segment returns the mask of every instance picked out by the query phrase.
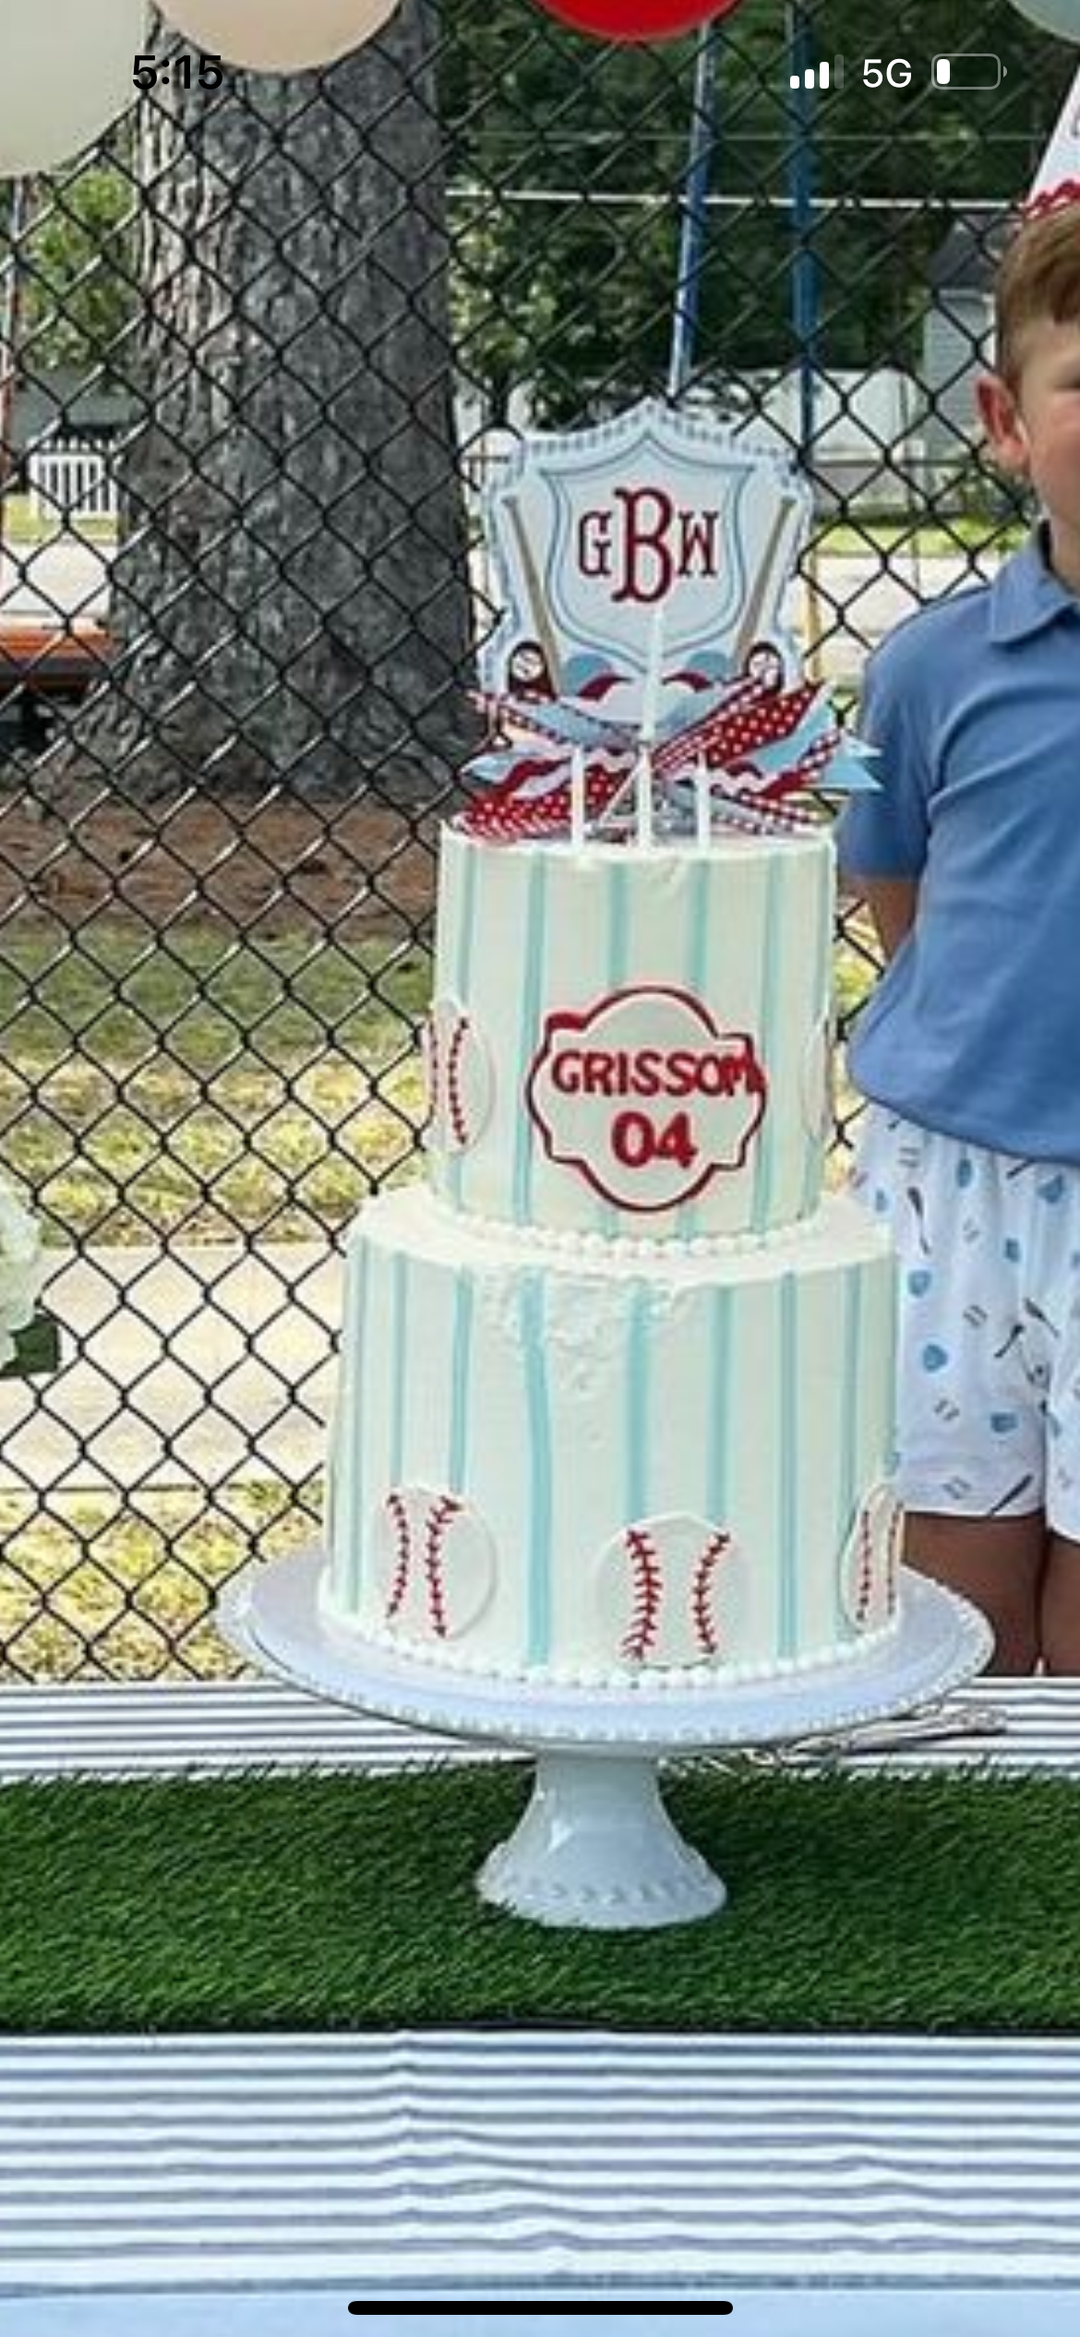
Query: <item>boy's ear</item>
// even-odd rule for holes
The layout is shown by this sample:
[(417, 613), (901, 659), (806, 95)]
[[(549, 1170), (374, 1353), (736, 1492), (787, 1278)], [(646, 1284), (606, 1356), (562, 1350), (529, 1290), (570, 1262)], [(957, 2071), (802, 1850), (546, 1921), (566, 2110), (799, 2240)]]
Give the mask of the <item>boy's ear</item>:
[(976, 403), (991, 452), (998, 461), (1011, 470), (1026, 471), (1028, 464), (1028, 440), (1015, 395), (1001, 375), (989, 373), (978, 377), (975, 386)]

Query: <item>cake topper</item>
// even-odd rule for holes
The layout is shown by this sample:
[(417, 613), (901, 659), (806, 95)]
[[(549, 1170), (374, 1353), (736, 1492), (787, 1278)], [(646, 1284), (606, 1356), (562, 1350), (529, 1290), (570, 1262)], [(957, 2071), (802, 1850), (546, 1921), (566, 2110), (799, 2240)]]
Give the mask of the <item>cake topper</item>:
[(715, 819), (781, 833), (796, 832), (818, 816), (811, 791), (871, 786), (865, 746), (842, 732), (826, 688), (804, 678), (783, 608), (812, 511), (809, 488), (784, 455), (748, 434), (648, 399), (611, 422), (574, 433), (538, 433), (526, 439), (489, 497), (485, 516), (503, 598), (503, 616), (483, 655), (481, 681), (490, 739), (466, 772), (483, 786), (465, 813), (466, 828), (497, 841), (563, 834), (580, 843), (589, 832), (631, 837), (646, 849), (659, 829), (709, 837)]
[(1023, 219), (1031, 220), (1080, 202), (1080, 70), (1075, 77), (1041, 163), (1032, 189), (1023, 207)]

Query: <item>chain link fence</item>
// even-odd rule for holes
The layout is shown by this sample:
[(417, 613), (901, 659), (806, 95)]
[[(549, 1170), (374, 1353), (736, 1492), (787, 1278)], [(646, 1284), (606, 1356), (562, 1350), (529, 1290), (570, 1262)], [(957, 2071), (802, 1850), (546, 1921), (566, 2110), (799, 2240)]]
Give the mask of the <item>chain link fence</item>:
[[(180, 41), (158, 34), (159, 80), (99, 151), (51, 181), (0, 190), (0, 1088), (4, 1168), (30, 1191), (58, 1253), (49, 1299), (64, 1328), (65, 1365), (54, 1377), (6, 1384), (0, 1464), (0, 1660), (9, 1678), (223, 1672), (231, 1665), (210, 1621), (215, 1590), (254, 1550), (270, 1556), (315, 1533), (346, 1225), (369, 1191), (415, 1174), (423, 1114), (417, 1028), (428, 992), (436, 836), (475, 733), (468, 692), (493, 603), (477, 511), (481, 487), (527, 425), (592, 421), (668, 381), (697, 56), (694, 41), (610, 50), (570, 36), (528, 0), (406, 0), (384, 36), (324, 75), (203, 86)], [(703, 247), (682, 296), (695, 313), (687, 399), (794, 446), (814, 482), (817, 518), (800, 585), (806, 654), (852, 705), (868, 647), (920, 600), (991, 573), (1025, 517), (981, 462), (971, 431), (971, 376), (990, 346), (992, 253), (1060, 107), (1070, 59), (1000, 1), (980, 11), (979, 42), (1008, 66), (994, 93), (933, 90), (929, 62), (953, 29), (943, 0), (894, 9), (880, 85), (867, 79), (855, 5), (747, 0), (716, 34)], [(839, 938), (842, 1006), (855, 1010), (874, 962), (857, 915)], [(829, 92), (807, 94), (805, 63), (831, 60)]]

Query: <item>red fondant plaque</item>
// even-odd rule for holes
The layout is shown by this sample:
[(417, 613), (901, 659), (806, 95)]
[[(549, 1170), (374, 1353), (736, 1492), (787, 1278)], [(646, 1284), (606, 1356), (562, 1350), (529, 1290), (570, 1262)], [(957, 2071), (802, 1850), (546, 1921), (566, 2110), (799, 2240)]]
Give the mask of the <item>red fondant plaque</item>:
[(718, 1172), (742, 1169), (766, 1108), (767, 1080), (749, 1033), (724, 1029), (700, 1000), (673, 987), (641, 986), (606, 995), (584, 1012), (554, 1010), (546, 1017), (542, 1040), (527, 1077), (527, 1102), (549, 1158), (578, 1171), (597, 1192), (620, 1208), (648, 1212), (670, 1209), (694, 1198)]

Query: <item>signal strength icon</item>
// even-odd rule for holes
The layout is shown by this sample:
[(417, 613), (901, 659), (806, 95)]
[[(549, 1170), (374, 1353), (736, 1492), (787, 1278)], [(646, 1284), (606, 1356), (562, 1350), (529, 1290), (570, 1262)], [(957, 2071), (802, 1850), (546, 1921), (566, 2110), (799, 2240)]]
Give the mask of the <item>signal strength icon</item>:
[(817, 66), (808, 67), (801, 73), (793, 73), (789, 75), (790, 88), (795, 89), (803, 88), (827, 90), (831, 87), (842, 88), (844, 84), (845, 64), (843, 57), (839, 57), (830, 65), (830, 61), (824, 61)]

